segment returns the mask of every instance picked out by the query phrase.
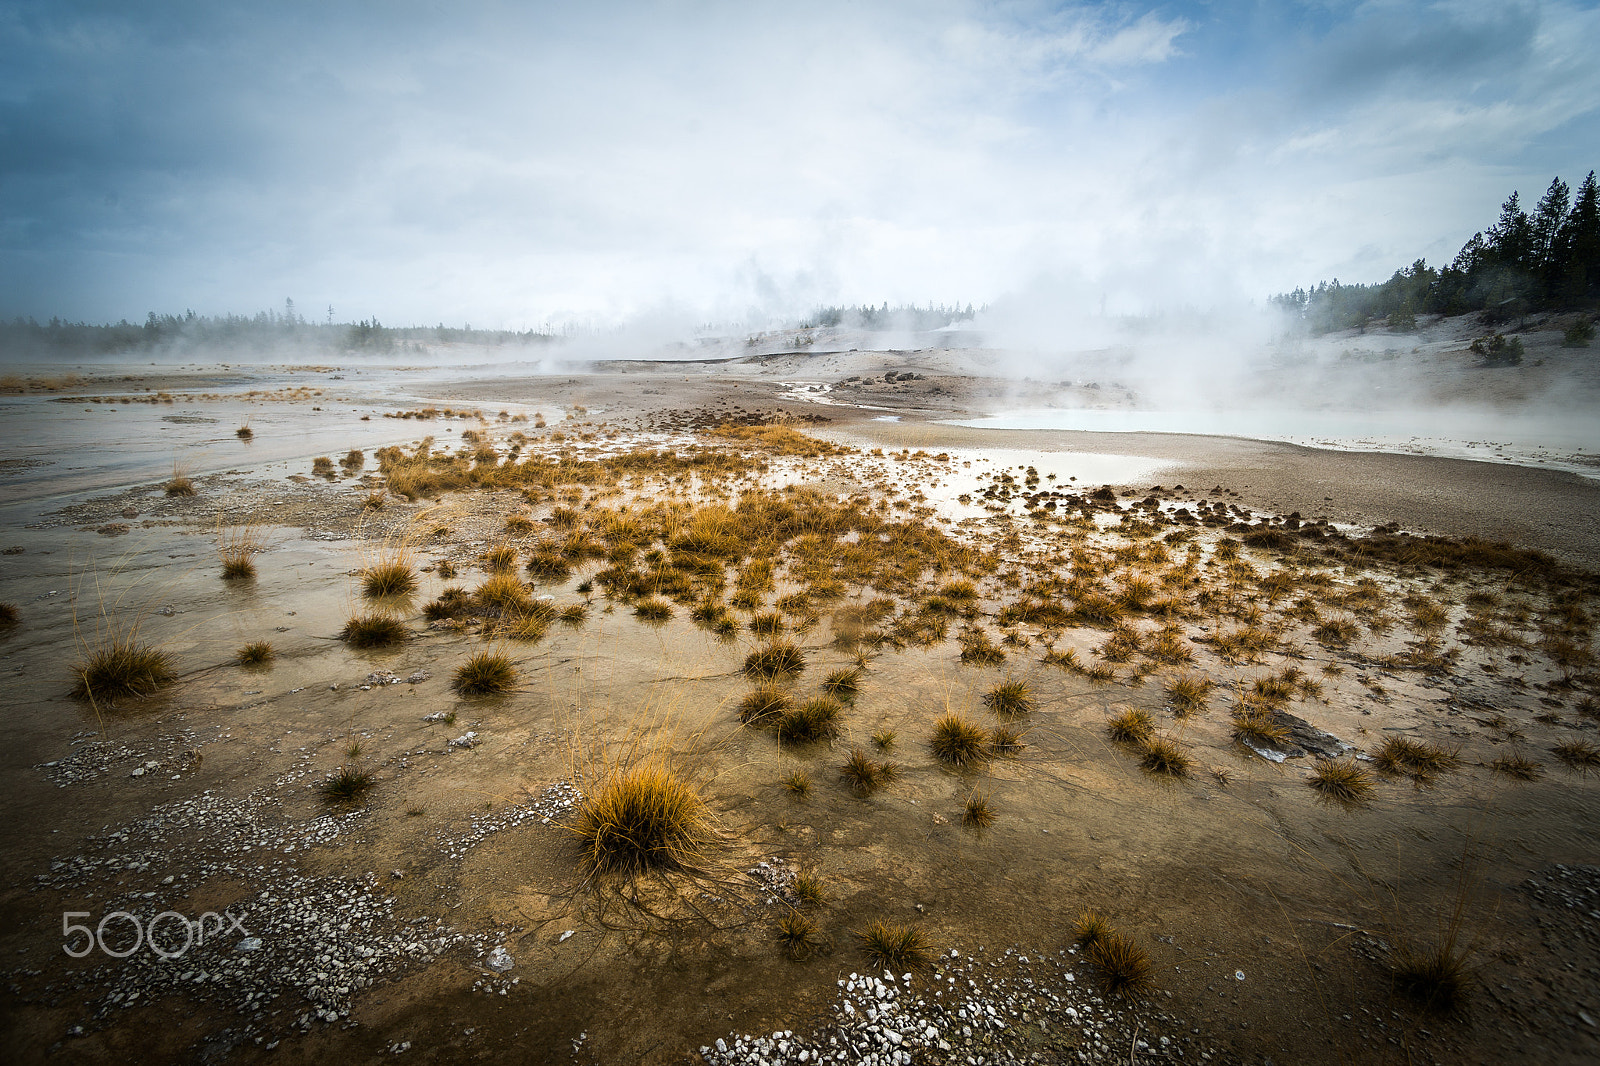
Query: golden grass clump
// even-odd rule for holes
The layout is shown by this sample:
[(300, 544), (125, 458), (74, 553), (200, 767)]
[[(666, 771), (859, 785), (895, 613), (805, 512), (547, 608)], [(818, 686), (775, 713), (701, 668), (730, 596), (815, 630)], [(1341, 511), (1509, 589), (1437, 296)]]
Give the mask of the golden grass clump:
[(812, 873), (802, 873), (796, 876), (793, 887), (793, 893), (796, 900), (803, 905), (821, 906), (827, 902), (827, 894), (821, 879)]
[(779, 919), (776, 937), (786, 956), (794, 961), (802, 961), (816, 952), (822, 945), (821, 939), (817, 936), (814, 921), (802, 914), (792, 910), (784, 913)]
[(503, 616), (525, 614), (533, 610), (534, 604), (530, 589), (513, 574), (497, 574), (486, 579), (478, 588), (473, 595), (479, 607), (492, 614)]
[(1325, 796), (1347, 806), (1354, 806), (1366, 802), (1374, 790), (1371, 776), (1352, 759), (1339, 759), (1317, 758), (1307, 784)]
[(191, 497), (196, 496), (198, 491), (194, 482), (180, 465), (174, 465), (172, 478), (164, 484), (164, 494), (169, 497)]
[(1551, 749), (1553, 754), (1571, 769), (1585, 774), (1592, 769), (1600, 768), (1600, 747), (1591, 742), (1583, 740), (1571, 740), (1562, 743)]
[(712, 814), (696, 789), (661, 760), (652, 758), (624, 767), (614, 767), (580, 805), (571, 830), (580, 844), (582, 865), (591, 876), (612, 875), (630, 876), (656, 869), (693, 869), (703, 864), (716, 835)]
[(784, 776), (784, 786), (787, 790), (799, 797), (803, 798), (809, 796), (811, 788), (811, 779), (809, 773), (804, 768), (796, 768)]
[(993, 643), (983, 630), (973, 629), (962, 633), (959, 639), (961, 648), (960, 661), (978, 665), (993, 665), (1005, 661), (1005, 651)]
[(486, 550), (483, 556), (483, 567), (485, 571), (494, 574), (508, 573), (516, 568), (518, 560), (518, 555), (516, 550), (512, 545), (501, 544), (492, 546)]
[(1141, 744), (1153, 736), (1154, 724), (1149, 712), (1139, 708), (1129, 708), (1107, 719), (1107, 731), (1112, 740), (1125, 743)]
[(350, 616), (339, 637), (354, 647), (366, 649), (391, 646), (407, 639), (409, 632), (401, 620), (385, 612), (370, 612)]
[(1034, 709), (1035, 699), (1030, 688), (1026, 682), (1012, 679), (998, 684), (983, 697), (985, 704), (999, 717), (1016, 717), (1028, 714)]
[(987, 734), (982, 728), (958, 712), (951, 712), (942, 716), (936, 721), (930, 743), (933, 753), (940, 761), (957, 768), (963, 768), (981, 761), (989, 754)]
[(332, 478), (334, 474), (334, 463), (331, 457), (325, 456), (314, 457), (312, 464), (312, 475), (321, 476)]
[(270, 643), (264, 642), (251, 642), (242, 646), (236, 653), (236, 662), (243, 666), (259, 666), (268, 664), (276, 658), (276, 654)]
[(236, 437), (241, 440), (246, 441), (253, 439), (254, 433), (251, 427), (247, 423), (237, 428), (235, 432)]
[(635, 606), (633, 614), (641, 620), (647, 622), (664, 622), (672, 617), (674, 612), (671, 602), (661, 598), (648, 598), (638, 602)]
[(964, 802), (962, 814), (962, 824), (967, 827), (979, 829), (986, 828), (993, 824), (996, 816), (986, 797), (974, 788)]
[(1106, 919), (1096, 911), (1086, 908), (1080, 911), (1076, 922), (1074, 935), (1077, 943), (1086, 947), (1091, 947), (1105, 937), (1110, 935), (1114, 930)]
[(753, 615), (748, 624), (749, 630), (759, 636), (771, 638), (780, 635), (785, 628), (782, 614), (777, 612), (769, 612)]
[(1374, 764), (1384, 773), (1412, 775), (1419, 780), (1426, 780), (1438, 773), (1457, 768), (1460, 763), (1459, 756), (1439, 745), (1391, 734), (1386, 736), (1373, 755)]
[(1186, 776), (1192, 763), (1190, 757), (1178, 743), (1170, 738), (1151, 735), (1138, 743), (1141, 768), (1151, 773), (1173, 776)]
[(740, 721), (744, 723), (760, 723), (782, 713), (790, 707), (791, 701), (786, 691), (780, 686), (773, 684), (761, 684), (749, 691), (739, 703), (738, 712)]
[(1184, 674), (1170, 680), (1165, 688), (1173, 714), (1179, 718), (1184, 718), (1204, 710), (1210, 693), (1215, 684), (1210, 679), (1198, 674)]
[(768, 678), (797, 674), (805, 668), (806, 660), (803, 651), (792, 642), (779, 640), (752, 651), (746, 656), (742, 669), (746, 676)]
[(88, 652), (82, 661), (71, 668), (76, 681), (72, 696), (95, 703), (113, 704), (122, 699), (140, 699), (149, 697), (176, 680), (175, 661), (170, 653), (138, 640), (136, 635), (130, 633), (113, 636)]
[(874, 761), (861, 748), (853, 748), (840, 770), (840, 779), (859, 795), (864, 797), (870, 795), (885, 785), (893, 775), (892, 769), (885, 763)]
[(473, 654), (454, 673), (450, 686), (462, 696), (476, 696), (500, 694), (511, 691), (517, 683), (518, 673), (510, 656), (503, 652), (483, 650)]
[(224, 580), (237, 581), (253, 580), (256, 576), (256, 568), (253, 561), (253, 555), (260, 548), (254, 528), (247, 526), (231, 529), (222, 535), (218, 550), (222, 565), (222, 576)]
[(1231, 733), (1233, 739), (1240, 744), (1261, 746), (1281, 744), (1289, 738), (1289, 731), (1271, 708), (1249, 703), (1242, 703), (1232, 713), (1233, 727)]
[(1152, 966), (1146, 951), (1130, 938), (1113, 929), (1096, 938), (1088, 947), (1087, 955), (1109, 992), (1126, 996), (1136, 995), (1148, 988), (1152, 975)]
[(1537, 779), (1543, 772), (1542, 764), (1528, 759), (1519, 752), (1496, 759), (1491, 765), (1492, 771), (1515, 780), (1528, 781)]
[(822, 691), (829, 696), (844, 702), (853, 701), (859, 692), (863, 671), (859, 668), (846, 668), (829, 673), (821, 685)]
[(364, 569), (361, 576), (362, 591), (365, 596), (375, 598), (409, 594), (418, 588), (418, 578), (409, 558), (404, 552), (397, 552), (385, 557), (381, 557), (372, 565)]
[(786, 742), (809, 743), (832, 737), (838, 732), (838, 719), (844, 708), (836, 701), (826, 697), (819, 697), (785, 711), (777, 722), (777, 734), (779, 739)]
[(991, 732), (989, 747), (991, 754), (1001, 757), (1016, 757), (1024, 747), (1022, 731), (1006, 725), (999, 725)]
[(924, 970), (932, 963), (932, 952), (925, 937), (920, 930), (896, 923), (890, 923), (879, 920), (854, 933), (864, 953), (875, 967), (890, 971)]

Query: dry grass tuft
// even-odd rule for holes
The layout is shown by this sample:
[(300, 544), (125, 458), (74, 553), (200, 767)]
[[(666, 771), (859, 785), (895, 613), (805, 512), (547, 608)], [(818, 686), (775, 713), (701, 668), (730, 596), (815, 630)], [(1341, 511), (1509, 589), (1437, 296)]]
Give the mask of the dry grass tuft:
[(991, 732), (989, 748), (991, 754), (1001, 757), (1016, 757), (1024, 747), (1022, 730), (1002, 725), (997, 727)]
[(1412, 775), (1419, 780), (1426, 780), (1441, 772), (1458, 768), (1460, 761), (1456, 754), (1438, 745), (1392, 734), (1386, 736), (1373, 755), (1374, 764), (1384, 773)]
[(832, 672), (824, 679), (821, 685), (822, 691), (833, 698), (846, 702), (852, 702), (859, 693), (863, 671), (859, 668), (848, 668)]
[(1558, 745), (1551, 749), (1553, 754), (1571, 769), (1585, 774), (1591, 769), (1600, 768), (1600, 747), (1591, 742), (1583, 740), (1571, 740)]
[(171, 479), (164, 484), (164, 494), (169, 497), (193, 497), (199, 493), (193, 480), (187, 474), (181, 465), (175, 464)]
[(1307, 784), (1324, 796), (1347, 806), (1355, 806), (1366, 803), (1375, 789), (1371, 777), (1353, 758), (1340, 760), (1336, 759), (1317, 758)]
[(949, 712), (936, 721), (930, 743), (933, 753), (940, 761), (957, 768), (963, 768), (982, 761), (989, 754), (987, 734), (981, 727), (957, 712)]
[(1516, 780), (1529, 781), (1537, 779), (1543, 772), (1542, 764), (1528, 759), (1519, 753), (1514, 753), (1495, 760), (1491, 765), (1492, 771)]
[(351, 615), (339, 638), (358, 648), (375, 648), (391, 646), (405, 641), (409, 637), (409, 632), (403, 622), (390, 614), (379, 612)]
[(670, 601), (659, 598), (648, 598), (638, 602), (635, 606), (634, 615), (642, 621), (653, 623), (661, 623), (671, 618), (674, 612)]
[(505, 544), (498, 544), (487, 549), (482, 558), (484, 570), (492, 574), (504, 574), (515, 570), (518, 562), (518, 552), (513, 546)]
[(1091, 947), (1115, 931), (1105, 918), (1094, 910), (1086, 908), (1080, 911), (1076, 922), (1074, 935), (1077, 943), (1085, 947)]
[(463, 696), (476, 696), (502, 694), (513, 690), (518, 680), (518, 673), (510, 656), (502, 652), (484, 650), (474, 654), (454, 672), (451, 687)]
[(1153, 735), (1154, 726), (1152, 718), (1147, 711), (1137, 708), (1129, 708), (1109, 718), (1107, 722), (1107, 730), (1112, 740), (1125, 743), (1142, 744)]
[(744, 660), (743, 671), (747, 676), (769, 678), (797, 674), (805, 668), (806, 662), (805, 655), (797, 645), (787, 641), (774, 641), (761, 648), (751, 651)]
[(925, 970), (932, 962), (932, 952), (922, 932), (912, 927), (879, 920), (854, 933), (864, 953), (875, 967), (890, 971)]
[(1455, 936), (1451, 935), (1435, 947), (1421, 950), (1403, 946), (1395, 951), (1391, 961), (1391, 970), (1396, 988), (1420, 1004), (1425, 1010), (1442, 1014), (1451, 1012), (1463, 1005), (1472, 980), (1472, 973), (1467, 964), (1468, 950), (1458, 946)]
[(1088, 957), (1110, 993), (1128, 996), (1138, 995), (1147, 989), (1152, 977), (1152, 966), (1146, 951), (1130, 938), (1112, 930), (1096, 939), (1088, 948)]
[(792, 793), (802, 798), (809, 796), (811, 788), (811, 779), (809, 773), (804, 768), (796, 768), (788, 773), (784, 779), (784, 787)]
[(1173, 714), (1181, 719), (1204, 710), (1210, 693), (1215, 684), (1210, 679), (1198, 674), (1185, 674), (1170, 680), (1165, 688)]
[(983, 795), (975, 789), (969, 793), (963, 807), (962, 824), (970, 828), (986, 828), (993, 824), (996, 815)]
[(739, 720), (744, 723), (760, 723), (782, 713), (790, 707), (791, 701), (786, 691), (780, 686), (773, 684), (762, 684), (750, 690), (740, 702), (738, 710)]
[(418, 578), (408, 555), (401, 550), (387, 556), (379, 558), (374, 564), (362, 572), (362, 589), (365, 596), (375, 598), (410, 594), (418, 588)]
[(788, 911), (779, 918), (776, 937), (786, 956), (794, 961), (802, 961), (814, 954), (823, 944), (822, 940), (817, 936), (814, 921), (796, 911)]
[(630, 876), (654, 869), (694, 869), (702, 864), (715, 837), (713, 816), (695, 788), (663, 762), (653, 758), (630, 766), (613, 768), (581, 804), (571, 829), (582, 848), (581, 864), (591, 876), (612, 875)]
[(529, 587), (513, 574), (499, 574), (488, 578), (480, 585), (473, 595), (479, 607), (488, 613), (498, 616), (526, 615), (534, 609), (534, 602)]
[(1151, 735), (1138, 744), (1141, 761), (1141, 767), (1149, 772), (1171, 776), (1186, 776), (1193, 761), (1177, 742), (1169, 738)]
[(9, 626), (17, 624), (20, 619), (20, 611), (14, 604), (8, 603), (0, 603), (0, 626)]
[(1035, 701), (1031, 690), (1025, 681), (1018, 680), (1008, 680), (997, 685), (984, 696), (984, 703), (999, 717), (1015, 717), (1027, 714), (1034, 709)]
[(257, 573), (252, 556), (260, 548), (255, 529), (249, 526), (232, 528), (222, 535), (218, 550), (222, 565), (222, 576), (224, 580), (237, 581), (253, 580)]
[(177, 679), (175, 661), (170, 653), (138, 640), (136, 634), (113, 636), (88, 652), (83, 660), (71, 668), (77, 682), (71, 693), (76, 698), (96, 703), (115, 704), (118, 700), (148, 698)]
[(827, 902), (827, 894), (821, 879), (810, 873), (803, 873), (796, 876), (793, 888), (795, 898), (803, 905), (822, 906)]
[(838, 732), (838, 721), (843, 709), (838, 702), (826, 697), (819, 697), (784, 712), (777, 722), (777, 736), (781, 741), (796, 743), (810, 743), (833, 737)]
[(840, 770), (840, 779), (859, 795), (864, 797), (870, 795), (885, 785), (891, 775), (887, 765), (873, 760), (861, 748), (853, 748)]
[(269, 642), (251, 642), (241, 647), (236, 654), (236, 662), (243, 666), (260, 666), (268, 664), (275, 659), (276, 654)]
[(371, 773), (352, 764), (347, 764), (321, 782), (318, 789), (324, 799), (330, 802), (350, 803), (359, 799), (375, 784)]
[(254, 433), (251, 427), (247, 423), (237, 428), (235, 432), (236, 437), (241, 440), (246, 441), (253, 439)]

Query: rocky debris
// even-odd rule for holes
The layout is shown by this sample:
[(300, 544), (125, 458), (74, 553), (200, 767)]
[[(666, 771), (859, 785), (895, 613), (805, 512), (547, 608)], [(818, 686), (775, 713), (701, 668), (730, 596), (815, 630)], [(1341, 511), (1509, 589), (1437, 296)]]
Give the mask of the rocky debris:
[(451, 858), (461, 858), (473, 847), (494, 833), (535, 821), (543, 825), (550, 825), (577, 807), (583, 801), (583, 795), (573, 783), (559, 780), (538, 796), (523, 804), (516, 804), (490, 814), (473, 818), (469, 830), (458, 837), (443, 837), (440, 842)]
[(450, 740), (447, 745), (447, 749), (472, 749), (479, 743), (479, 733), (470, 730), (461, 736)]
[(745, 872), (763, 888), (763, 902), (769, 904), (782, 903), (796, 907), (800, 901), (793, 890), (800, 871), (795, 866), (780, 858), (775, 857), (769, 860), (761, 862)]
[(1354, 746), (1294, 715), (1280, 711), (1275, 718), (1288, 729), (1288, 738), (1276, 744), (1264, 741), (1244, 740), (1245, 745), (1258, 755), (1272, 762), (1281, 763), (1290, 758), (1300, 758), (1309, 754), (1329, 758), (1338, 758), (1354, 750)]
[(165, 747), (165, 751), (137, 751), (123, 743), (97, 738), (96, 732), (81, 733), (70, 741), (75, 750), (65, 758), (35, 765), (50, 781), (60, 787), (91, 781), (122, 769), (129, 762), (137, 763), (126, 771), (129, 777), (158, 776), (166, 780), (197, 768), (201, 762), (197, 734), (187, 732), (156, 737), (149, 744)]
[(507, 952), (504, 946), (500, 945), (495, 947), (488, 957), (485, 963), (489, 968), (497, 973), (505, 973), (511, 970), (515, 964), (514, 960)]
[(812, 1063), (841, 1063), (895, 1066), (936, 1062), (999, 1064), (1049, 1062), (1121, 1063), (1135, 1056), (1139, 1062), (1209, 1062), (1216, 1053), (1199, 1045), (1173, 1017), (1137, 1004), (1107, 1000), (1079, 978), (1075, 949), (1040, 956), (1011, 949), (991, 961), (951, 951), (940, 959), (926, 978), (852, 973), (838, 982), (840, 991), (827, 1022), (807, 1034), (784, 1029), (768, 1035), (734, 1035), (699, 1049), (702, 1059), (713, 1066), (787, 1066)]

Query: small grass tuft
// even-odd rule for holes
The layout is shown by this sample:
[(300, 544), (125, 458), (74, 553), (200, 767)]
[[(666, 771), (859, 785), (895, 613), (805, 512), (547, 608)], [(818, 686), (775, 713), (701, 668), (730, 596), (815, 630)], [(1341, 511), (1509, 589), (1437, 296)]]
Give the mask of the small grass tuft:
[(778, 921), (777, 939), (787, 957), (794, 961), (802, 961), (815, 953), (822, 945), (822, 941), (817, 937), (814, 921), (797, 911), (787, 911)]
[(875, 967), (891, 971), (924, 970), (932, 963), (932, 953), (923, 932), (912, 927), (879, 920), (854, 933), (864, 953)]
[(1307, 781), (1308, 785), (1326, 797), (1348, 806), (1355, 806), (1366, 802), (1374, 790), (1371, 776), (1351, 758), (1342, 760), (1323, 758), (1318, 758), (1314, 764), (1311, 777)]
[(1492, 771), (1515, 780), (1526, 781), (1534, 780), (1543, 775), (1542, 764), (1528, 759), (1520, 753), (1514, 753), (1495, 760), (1491, 765)]
[(993, 824), (996, 815), (986, 798), (974, 788), (969, 794), (963, 806), (962, 823), (965, 827), (980, 829), (986, 828)]
[(649, 598), (640, 601), (635, 605), (634, 612), (635, 616), (644, 622), (657, 623), (664, 622), (673, 616), (673, 607), (669, 601), (659, 598)]
[(1080, 911), (1076, 922), (1074, 935), (1077, 943), (1087, 948), (1094, 945), (1114, 931), (1108, 921), (1096, 911), (1086, 908)]
[(1139, 708), (1129, 708), (1107, 719), (1107, 731), (1113, 741), (1134, 744), (1141, 744), (1153, 736), (1154, 724), (1149, 712)]
[(871, 739), (876, 746), (881, 750), (886, 751), (892, 749), (897, 736), (897, 731), (890, 729), (885, 729), (874, 733)]
[(988, 737), (983, 729), (966, 717), (956, 712), (949, 712), (936, 721), (930, 744), (934, 754), (940, 761), (957, 768), (963, 768), (981, 761), (988, 755)]
[(802, 798), (809, 796), (811, 788), (811, 779), (809, 773), (804, 768), (796, 768), (784, 776), (784, 787), (790, 792)]
[(882, 764), (873, 760), (860, 748), (853, 748), (840, 770), (840, 779), (859, 795), (864, 797), (872, 794), (885, 784), (887, 777)]
[(1173, 714), (1181, 719), (1204, 710), (1211, 690), (1215, 685), (1210, 679), (1198, 674), (1185, 674), (1172, 679), (1167, 684), (1166, 691)]
[(830, 738), (838, 732), (838, 719), (843, 709), (838, 702), (826, 697), (819, 697), (784, 712), (777, 723), (777, 735), (782, 742), (808, 743)]
[(381, 559), (363, 571), (361, 580), (363, 593), (366, 597), (375, 598), (409, 594), (418, 588), (418, 579), (415, 571), (408, 559), (399, 554), (389, 558)]
[(361, 798), (375, 784), (371, 773), (352, 764), (346, 764), (333, 774), (324, 779), (319, 786), (319, 790), (324, 799), (330, 802), (351, 803)]
[(809, 873), (803, 873), (796, 876), (793, 887), (793, 893), (796, 900), (803, 905), (822, 906), (827, 902), (827, 894), (822, 881), (816, 875)]
[(1429, 779), (1437, 773), (1456, 768), (1460, 761), (1457, 755), (1435, 744), (1393, 734), (1386, 736), (1373, 755), (1374, 764), (1384, 773), (1412, 775), (1420, 781)]
[(246, 666), (260, 666), (268, 664), (275, 659), (276, 654), (270, 643), (264, 642), (251, 642), (241, 647), (236, 654), (236, 660), (239, 665)]
[(1570, 740), (1551, 748), (1553, 754), (1572, 770), (1585, 774), (1591, 769), (1600, 768), (1600, 747), (1589, 741), (1581, 740)]
[(351, 615), (339, 637), (356, 648), (375, 648), (391, 646), (403, 642), (409, 635), (409, 631), (401, 620), (389, 614), (378, 612), (371, 612), (364, 614)]
[(983, 697), (985, 704), (999, 717), (1016, 717), (1028, 714), (1035, 707), (1035, 700), (1027, 683), (1020, 680), (1008, 680), (997, 685)]
[(8, 603), (0, 603), (0, 626), (8, 626), (17, 624), (20, 619), (20, 611), (14, 604)]
[(990, 736), (989, 749), (992, 755), (1003, 757), (1016, 757), (1025, 746), (1023, 742), (1023, 732), (1013, 727), (1003, 725), (995, 727)]
[(169, 497), (192, 497), (197, 495), (198, 491), (194, 482), (179, 465), (175, 465), (171, 479), (165, 483), (164, 488), (165, 495)]
[(254, 433), (251, 427), (247, 423), (236, 429), (235, 434), (238, 439), (246, 441), (253, 439)]
[(148, 697), (176, 680), (175, 662), (170, 653), (139, 641), (135, 635), (115, 636), (88, 652), (84, 660), (71, 670), (77, 681), (72, 693), (75, 698), (97, 703), (115, 704), (119, 699)]
[(744, 723), (760, 723), (781, 714), (790, 707), (791, 701), (786, 691), (776, 684), (762, 684), (748, 692), (739, 704), (738, 713), (740, 721)]
[(510, 656), (503, 652), (484, 650), (474, 654), (456, 670), (450, 686), (462, 696), (476, 696), (502, 694), (511, 691), (517, 683), (518, 672)]
[(1152, 966), (1146, 951), (1130, 938), (1113, 930), (1098, 938), (1088, 949), (1088, 958), (1098, 972), (1108, 991), (1114, 994), (1132, 996), (1142, 993), (1149, 985), (1152, 975)]
[(580, 805), (572, 830), (581, 845), (583, 866), (590, 875), (633, 875), (653, 869), (686, 869), (701, 865), (714, 838), (714, 825), (711, 813), (695, 787), (661, 761), (653, 759), (612, 770)]
[(1396, 950), (1391, 960), (1391, 971), (1396, 988), (1417, 1002), (1426, 1010), (1442, 1014), (1448, 1013), (1463, 1005), (1472, 980), (1472, 974), (1467, 964), (1468, 950), (1458, 947), (1452, 935), (1437, 947), (1420, 949), (1403, 946)]
[(1138, 747), (1141, 758), (1141, 767), (1148, 772), (1177, 777), (1186, 776), (1193, 762), (1189, 756), (1177, 742), (1169, 738), (1152, 735), (1139, 742)]
[(747, 676), (769, 678), (796, 674), (802, 671), (806, 664), (805, 655), (797, 645), (787, 641), (775, 641), (747, 654), (742, 670)]
[(825, 694), (843, 702), (853, 701), (859, 692), (863, 671), (858, 668), (848, 668), (831, 672), (823, 681), (821, 687)]

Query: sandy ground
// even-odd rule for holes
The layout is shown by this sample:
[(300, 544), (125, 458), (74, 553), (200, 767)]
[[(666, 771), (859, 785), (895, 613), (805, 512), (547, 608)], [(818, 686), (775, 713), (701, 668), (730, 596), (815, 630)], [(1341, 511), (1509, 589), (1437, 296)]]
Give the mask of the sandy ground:
[[(0, 695), (14, 726), (3, 757), (5, 1021), (17, 1061), (507, 1060), (537, 1062), (836, 1061), (1588, 1062), (1600, 1052), (1600, 875), (1593, 840), (1597, 780), (1552, 753), (1596, 734), (1593, 661), (1563, 670), (1550, 652), (1556, 627), (1591, 649), (1600, 486), (1577, 475), (1496, 464), (1187, 436), (980, 431), (936, 423), (997, 394), (990, 382), (956, 373), (861, 389), (862, 409), (796, 399), (793, 357), (747, 362), (416, 382), (334, 368), (202, 371), (65, 384), (40, 401), (178, 392), (170, 409), (218, 421), (170, 424), (194, 457), (195, 498), (161, 493), (174, 444), (114, 489), (51, 494), (40, 475), (64, 459), (11, 430), (1, 457), (33, 479), (6, 488), (0, 596), (21, 618), (0, 631)], [(597, 559), (533, 587), (577, 617), (524, 642), (426, 620), (421, 608), (448, 587), (480, 585), (488, 546), (534, 553), (561, 507), (686, 506), (795, 483), (851, 494), (978, 550), (971, 615), (887, 644), (841, 642), (836, 607), (873, 598), (865, 587), (823, 607), (786, 609), (783, 623), (810, 659), (793, 692), (809, 697), (826, 673), (863, 664), (861, 687), (832, 743), (794, 747), (738, 720), (751, 610), (730, 640), (693, 621), (682, 602), (663, 624), (636, 619), (629, 599), (579, 587), (607, 564)], [(622, 448), (730, 447), (703, 432), (728, 419), (786, 423), (857, 450), (813, 459), (749, 448), (726, 479), (668, 473), (540, 491), (469, 489), (411, 501), (387, 492), (372, 447), (392, 437), (597, 463)], [(1104, 626), (1005, 619), (1026, 585), (1077, 551), (1127, 551), (1173, 532), (1171, 560), (1135, 564), (1165, 575), (1195, 546), (1194, 587), (1232, 591), (1176, 621), (1193, 662), (1111, 661)], [(722, 841), (702, 874), (589, 884), (564, 824), (619, 757), (662, 751), (716, 812)], [(1424, 782), (1366, 767), (1376, 792), (1348, 808), (1307, 787), (1314, 751), (1276, 761), (1232, 740), (1231, 694), (1289, 668), (1310, 680), (1284, 707), (1330, 750), (1372, 755), (1391, 734), (1442, 745), (1458, 764)], [(1323, 561), (1322, 547), (1220, 549), (1249, 520), (1292, 513), (1345, 525), (1510, 540), (1560, 561), (1546, 572)], [(67, 957), (61, 914), (155, 913), (240, 915), (257, 948), (235, 930), (177, 956)], [(70, 697), (72, 664), (129, 626), (178, 660), (180, 679), (157, 697), (101, 709)], [(1004, 680), (1024, 680), (1035, 698), (1019, 755), (952, 770), (929, 752), (932, 722), (949, 709), (996, 726), (983, 697)], [(391, 608), (410, 635), (395, 649), (359, 650), (336, 638), (363, 600), (360, 573), (398, 545), (420, 570), (420, 588)], [(1094, 908), (1148, 950), (1155, 973), (1145, 996), (1111, 997), (1073, 939), (1076, 916)], [(1471, 976), (1460, 1008), (1431, 1012), (1395, 986), (1395, 951), (1461, 946)], [(939, 953), (931, 970), (873, 987), (853, 933), (877, 919), (919, 928)], [(1145, 710), (1194, 760), (1187, 776), (1152, 775), (1104, 723), (1125, 710)], [(464, 699), (449, 684), (461, 662), (484, 646), (507, 649), (520, 675), (511, 695)], [(899, 764), (891, 785), (864, 798), (839, 783), (840, 762), (856, 746)], [(817, 951), (796, 963), (777, 950), (774, 923), (796, 905), (815, 923)], [(254, 580), (219, 579), (218, 541), (243, 528), (256, 540)], [(1166, 684), (1188, 671), (1218, 683), (1203, 714), (1175, 717)], [(310, 476), (340, 429), (370, 435), (361, 468)], [(351, 762), (377, 781), (359, 804), (325, 803), (318, 784)], [(832, 356), (835, 379), (934, 362), (899, 352)], [(1266, 650), (1232, 655), (1213, 641), (1255, 619), (1280, 635)], [(1321, 643), (1294, 597), (1357, 625), (1350, 643)], [(908, 627), (950, 572), (889, 594)], [(1156, 533), (1112, 525), (1159, 484)], [(987, 632), (1004, 659), (967, 663), (958, 637), (967, 625)], [(1117, 490), (1087, 526), (1061, 518), (1104, 481)], [(818, 876), (828, 900), (804, 907), (791, 895), (794, 872)], [(976, 793), (997, 815), (988, 829), (963, 827), (962, 806)], [(270, 640), (278, 657), (264, 668), (238, 666), (237, 648)], [(1528, 782), (1492, 769), (1513, 752), (1542, 765)], [(805, 591), (791, 558), (763, 603)], [(1065, 650), (1115, 677), (1104, 682), (1046, 660)], [(1275, 571), (1303, 582), (1284, 599), (1256, 587)], [(1213, 524), (1184, 527), (1173, 514), (1226, 504)], [(1416, 622), (1406, 597), (1442, 607), (1444, 623)], [(267, 453), (229, 438), (245, 413)], [(382, 419), (431, 404), (451, 418)], [(811, 775), (804, 799), (782, 784), (796, 769)], [(285, 443), (309, 426), (322, 435), (312, 450)], [(1133, 628), (1151, 640), (1161, 620), (1138, 613)], [(120, 420), (89, 400), (72, 411)]]

